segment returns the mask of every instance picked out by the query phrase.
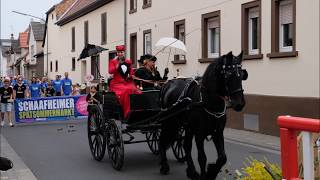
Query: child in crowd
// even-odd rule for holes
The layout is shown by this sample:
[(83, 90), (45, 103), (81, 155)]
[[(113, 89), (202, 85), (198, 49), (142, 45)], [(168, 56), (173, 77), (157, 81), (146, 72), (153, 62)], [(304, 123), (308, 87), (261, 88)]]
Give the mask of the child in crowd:
[(72, 89), (73, 89), (72, 95), (75, 96), (79, 96), (80, 94), (80, 86), (77, 82), (77, 84), (74, 84)]
[(100, 95), (97, 91), (97, 86), (94, 85), (90, 87), (90, 93), (87, 95), (86, 100), (89, 104), (99, 104), (99, 100), (101, 99)]
[(53, 87), (51, 81), (50, 83), (49, 81), (48, 86), (45, 91), (45, 96), (48, 97), (53, 97), (55, 93), (55, 91)]

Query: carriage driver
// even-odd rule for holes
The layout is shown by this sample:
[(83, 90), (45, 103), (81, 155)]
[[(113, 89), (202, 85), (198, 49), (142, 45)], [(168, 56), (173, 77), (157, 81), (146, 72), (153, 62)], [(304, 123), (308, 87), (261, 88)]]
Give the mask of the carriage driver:
[(114, 92), (117, 96), (119, 100), (120, 105), (122, 106), (124, 117), (126, 118), (130, 110), (130, 99), (129, 95), (132, 94), (139, 94), (141, 93), (139, 89), (135, 86), (133, 82), (133, 78), (134, 74), (132, 66), (132, 62), (130, 59), (126, 59), (124, 55), (125, 55), (125, 46), (123, 45), (119, 45), (121, 46), (116, 46), (117, 54), (117, 56), (109, 62), (109, 74), (113, 74), (113, 78), (110, 82), (109, 89)]
[(136, 69), (135, 75), (136, 79), (135, 80), (136, 85), (140, 86), (143, 90), (150, 90), (159, 89), (159, 82), (164, 81), (165, 81), (169, 78), (167, 76), (169, 72), (169, 68), (165, 68), (164, 75), (165, 76), (161, 77), (160, 74), (155, 65), (155, 63), (157, 59), (156, 57), (149, 54), (147, 54), (143, 56), (142, 55), (139, 61), (144, 65), (137, 70)]

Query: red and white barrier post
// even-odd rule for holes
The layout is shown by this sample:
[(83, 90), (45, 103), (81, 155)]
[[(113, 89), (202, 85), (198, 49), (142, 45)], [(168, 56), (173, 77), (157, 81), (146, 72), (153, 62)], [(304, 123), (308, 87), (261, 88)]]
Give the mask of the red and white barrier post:
[(304, 175), (304, 179), (308, 180), (314, 179), (314, 162), (313, 151), (312, 132), (320, 132), (320, 119), (315, 119), (305, 118), (286, 116), (279, 116), (277, 120), (280, 128), (281, 152), (282, 170), (283, 178), (288, 180), (297, 179), (299, 178), (298, 171), (297, 148), (297, 131), (303, 131), (303, 155)]

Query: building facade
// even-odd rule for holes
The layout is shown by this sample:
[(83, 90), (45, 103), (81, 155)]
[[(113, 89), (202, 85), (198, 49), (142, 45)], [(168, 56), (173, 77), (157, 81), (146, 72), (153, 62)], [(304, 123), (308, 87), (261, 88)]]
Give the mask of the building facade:
[(161, 74), (168, 63), (170, 71), (169, 75), (173, 77), (179, 75), (190, 77), (202, 75), (209, 63), (219, 56), (232, 51), (235, 55), (244, 52), (243, 67), (247, 69), (249, 76), (248, 80), (243, 82), (247, 104), (242, 113), (228, 112), (228, 127), (256, 131), (267, 134), (278, 135), (279, 131), (276, 121), (277, 115), (289, 115), (316, 118), (320, 118), (319, 59), (319, 0), (306, 1), (290, 0), (239, 0), (235, 1), (217, 0), (208, 0), (192, 1), (178, 0), (174, 1), (166, 0), (159, 1), (153, 0), (127, 0), (127, 30), (128, 34), (127, 43), (131, 50), (128, 55), (135, 60), (143, 54), (148, 53), (156, 54), (157, 50), (155, 44), (161, 37), (174, 37), (185, 42), (188, 53), (184, 56), (174, 56), (162, 53), (157, 55), (158, 59), (157, 65)]
[(26, 57), (26, 62), (24, 66), (25, 68), (24, 72), (24, 76), (26, 79), (30, 79), (33, 77), (40, 77), (44, 76), (44, 64), (42, 42), (43, 41), (45, 26), (43, 23), (39, 22), (31, 22), (29, 26), (28, 41), (28, 53)]
[[(108, 61), (114, 54), (115, 45), (124, 44), (124, 10), (123, 1), (115, 0), (116, 1), (108, 0), (100, 1), (88, 0), (75, 0), (58, 19), (56, 15), (57, 11), (55, 6), (47, 13), (47, 34), (46, 41), (43, 46), (48, 55), (48, 75), (50, 79), (54, 79), (56, 75), (62, 75), (67, 71), (74, 83), (84, 83), (86, 75), (90, 74), (94, 75), (96, 81), (99, 77), (96, 65), (96, 61), (102, 76), (108, 76), (107, 71)], [(100, 46), (109, 50), (101, 53), (95, 57), (89, 57), (85, 59), (77, 60), (87, 43)], [(45, 69), (47, 68), (45, 62)]]

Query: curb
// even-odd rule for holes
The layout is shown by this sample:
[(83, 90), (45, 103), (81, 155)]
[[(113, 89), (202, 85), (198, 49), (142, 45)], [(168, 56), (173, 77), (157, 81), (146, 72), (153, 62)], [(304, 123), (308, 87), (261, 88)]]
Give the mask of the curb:
[(240, 143), (248, 145), (255, 146), (260, 148), (267, 149), (275, 151), (280, 152), (280, 147), (270, 146), (268, 146), (264, 145), (250, 142), (243, 140), (236, 139), (228, 137), (225, 136), (225, 139), (231, 141)]
[(37, 179), (30, 169), (27, 167), (23, 161), (17, 154), (4, 137), (0, 134), (0, 142), (1, 150), (0, 154), (1, 156), (9, 158), (13, 163), (13, 168), (7, 171), (3, 172), (1, 172), (0, 179), (1, 180), (37, 180)]

